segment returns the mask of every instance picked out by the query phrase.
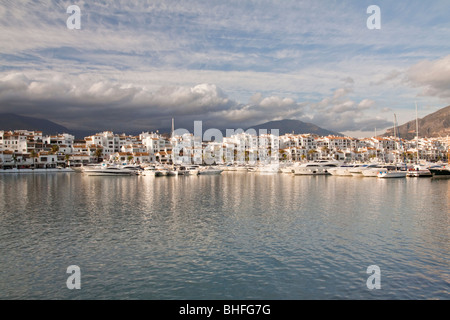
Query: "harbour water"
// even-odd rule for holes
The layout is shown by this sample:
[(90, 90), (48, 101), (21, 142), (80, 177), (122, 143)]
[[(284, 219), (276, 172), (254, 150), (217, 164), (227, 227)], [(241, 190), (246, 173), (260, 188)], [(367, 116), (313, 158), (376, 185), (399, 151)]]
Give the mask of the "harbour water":
[[(159, 300), (210, 299), (223, 300), (266, 299), (270, 300), (301, 299), (450, 299), (450, 212), (450, 180), (438, 180), (427, 178), (387, 179), (326, 176), (296, 176), (285, 174), (266, 175), (255, 173), (226, 172), (216, 176), (146, 177), (90, 177), (82, 174), (0, 175), (0, 299), (140, 299)], [(69, 290), (66, 285), (68, 277), (67, 266), (78, 265), (81, 272), (81, 290)], [(380, 267), (381, 288), (370, 290), (365, 283), (370, 276), (366, 271), (371, 264)]]

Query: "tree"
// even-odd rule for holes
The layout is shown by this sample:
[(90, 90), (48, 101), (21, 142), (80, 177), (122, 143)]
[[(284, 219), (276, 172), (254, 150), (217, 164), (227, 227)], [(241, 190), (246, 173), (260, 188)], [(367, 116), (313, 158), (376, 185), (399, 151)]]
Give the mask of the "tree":
[(100, 161), (101, 156), (102, 158), (103, 153), (103, 149), (101, 148), (97, 148), (95, 152), (95, 156), (97, 159), (98, 164)]
[(69, 154), (65, 154), (64, 159), (65, 157), (66, 165), (69, 166), (70, 155)]
[(17, 158), (15, 152), (12, 157), (15, 168), (17, 164)]
[(308, 151), (308, 155), (310, 155), (310, 160), (313, 160), (314, 156), (314, 155), (316, 152), (316, 150), (312, 149)]
[(31, 159), (32, 157), (33, 167), (35, 167), (35, 160), (38, 156), (38, 155), (35, 150), (32, 150), (30, 153)]
[(52, 145), (51, 148), (51, 154), (54, 154), (58, 152), (59, 150), (60, 149), (58, 145)]

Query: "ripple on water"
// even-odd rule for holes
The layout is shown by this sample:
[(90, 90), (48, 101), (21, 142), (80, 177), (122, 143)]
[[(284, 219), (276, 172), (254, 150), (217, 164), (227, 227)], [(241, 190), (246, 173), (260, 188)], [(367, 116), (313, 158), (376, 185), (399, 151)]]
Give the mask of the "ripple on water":
[[(0, 298), (62, 299), (449, 299), (449, 243), (448, 182), (434, 183), (430, 180), (409, 180), (401, 182), (329, 177), (294, 177), (287, 175), (260, 176), (256, 174), (225, 173), (221, 176), (145, 179), (137, 177), (117, 177), (113, 179), (90, 179), (81, 175), (37, 177), (0, 177), (0, 244), (2, 273), (0, 280)], [(76, 294), (65, 289), (66, 267), (73, 264), (80, 265), (82, 272), (82, 290)], [(382, 290), (370, 291), (366, 288), (367, 269), (372, 264), (381, 268)]]

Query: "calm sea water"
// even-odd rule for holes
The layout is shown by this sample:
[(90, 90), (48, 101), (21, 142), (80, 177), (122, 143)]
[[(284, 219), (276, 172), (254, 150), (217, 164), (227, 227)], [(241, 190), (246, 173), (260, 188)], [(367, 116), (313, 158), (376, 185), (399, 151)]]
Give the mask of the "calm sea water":
[[(291, 176), (286, 174), (266, 175), (251, 173), (224, 172), (221, 176), (175, 177), (90, 177), (79, 174), (0, 176), (0, 299), (272, 299), (450, 299), (450, 278), (450, 181), (414, 178), (385, 180), (373, 178)], [(67, 269), (72, 264), (81, 268), (81, 290), (69, 290), (66, 285)], [(381, 289), (368, 290), (366, 283), (369, 276), (366, 272), (370, 265), (377, 265), (381, 270)]]

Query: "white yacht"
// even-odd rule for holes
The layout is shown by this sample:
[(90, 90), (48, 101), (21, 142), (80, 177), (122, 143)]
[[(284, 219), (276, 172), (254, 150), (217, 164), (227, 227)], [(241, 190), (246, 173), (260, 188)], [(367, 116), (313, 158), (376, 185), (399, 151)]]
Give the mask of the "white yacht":
[(376, 165), (376, 166), (368, 168), (365, 168), (367, 169), (361, 171), (362, 175), (365, 177), (377, 177), (379, 173), (381, 173), (386, 172), (391, 170), (395, 170), (395, 166), (391, 165)]
[(363, 172), (374, 168), (380, 168), (381, 165), (379, 164), (369, 164), (367, 165), (362, 165), (358, 167), (355, 167), (349, 170), (352, 176), (357, 177), (364, 177)]
[(200, 170), (198, 165), (193, 165), (189, 166), (183, 167), (180, 169), (184, 171), (184, 175), (189, 176), (194, 176), (198, 175)]
[(133, 170), (127, 169), (122, 166), (114, 165), (109, 165), (105, 163), (97, 166), (87, 166), (83, 167), (82, 172), (87, 175), (90, 176), (120, 176), (133, 175), (137, 173)]
[(332, 161), (320, 160), (319, 161), (304, 163), (294, 169), (294, 174), (297, 175), (329, 175), (331, 174), (327, 171), (329, 170), (337, 167), (341, 164), (340, 163), (336, 161)]
[(178, 176), (180, 172), (176, 167), (168, 167), (167, 170), (167, 176)]
[(168, 169), (163, 166), (160, 165), (155, 167), (155, 176), (159, 177), (160, 176), (167, 176), (169, 171), (168, 170)]
[(138, 174), (142, 171), (142, 167), (140, 165), (132, 164), (124, 164), (118, 167), (122, 168), (120, 169), (128, 170), (132, 171), (134, 174)]
[(257, 166), (256, 165), (255, 171), (259, 173), (266, 174), (272, 174), (281, 172), (280, 167), (281, 166), (277, 163), (273, 163), (275, 164), (261, 164)]
[(294, 162), (296, 163), (290, 163), (286, 165), (281, 167), (280, 170), (283, 173), (290, 173), (288, 174), (294, 173), (295, 168), (299, 166), (301, 164), (298, 162)]
[(406, 178), (407, 174), (407, 171), (401, 171), (394, 170), (390, 171), (382, 172), (378, 173), (378, 178)]
[(408, 170), (407, 176), (410, 177), (432, 177), (433, 175), (431, 171), (429, 170), (427, 166), (417, 165), (415, 165), (412, 169)]
[(156, 170), (154, 166), (149, 166), (145, 167), (141, 172), (140, 170), (140, 175), (145, 176), (155, 176), (156, 174)]
[(384, 172), (379, 172), (377, 175), (378, 178), (406, 178), (408, 171), (406, 170), (406, 166), (396, 165), (392, 166), (394, 167), (393, 169), (391, 168)]
[(356, 165), (348, 164), (343, 164), (343, 165), (335, 167), (329, 168), (328, 171), (329, 174), (337, 176), (349, 176), (351, 175), (350, 170), (354, 168), (355, 166)]

